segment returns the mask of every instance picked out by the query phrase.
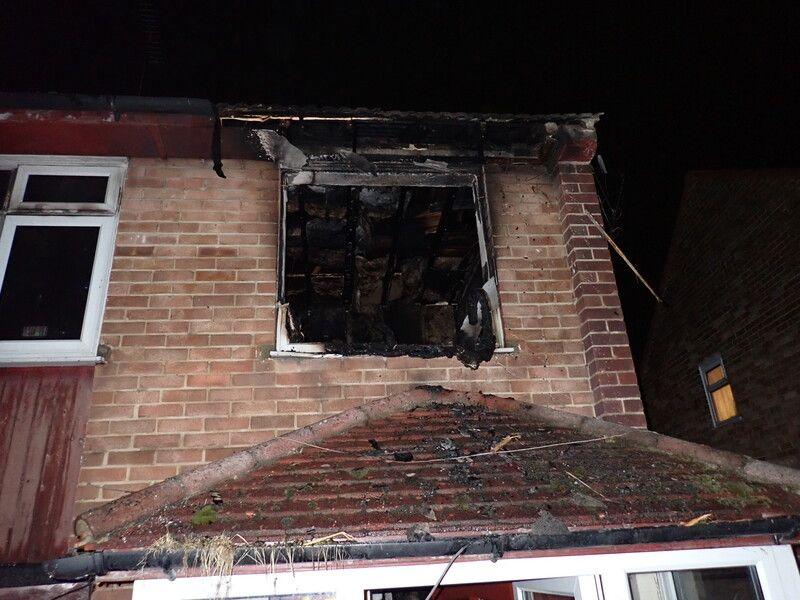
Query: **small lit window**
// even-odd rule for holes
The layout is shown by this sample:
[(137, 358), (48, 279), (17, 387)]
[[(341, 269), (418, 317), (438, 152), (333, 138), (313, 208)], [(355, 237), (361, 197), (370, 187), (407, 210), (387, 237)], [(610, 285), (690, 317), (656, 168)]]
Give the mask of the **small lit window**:
[(0, 156), (0, 192), (4, 210), (0, 212), (0, 363), (91, 362), (96, 356), (116, 229), (118, 198), (126, 164), (125, 159), (101, 159), (75, 157)]
[(701, 378), (706, 395), (713, 422), (715, 426), (721, 423), (732, 420), (738, 416), (738, 412), (731, 385), (728, 379), (727, 373), (720, 354), (714, 354), (703, 361), (700, 366)]

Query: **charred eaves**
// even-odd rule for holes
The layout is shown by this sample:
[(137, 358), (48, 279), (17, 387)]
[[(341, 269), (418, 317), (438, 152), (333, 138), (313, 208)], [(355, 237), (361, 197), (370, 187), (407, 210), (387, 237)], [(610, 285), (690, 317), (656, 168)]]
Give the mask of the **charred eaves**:
[(263, 129), (277, 132), (308, 156), (353, 152), (361, 156), (466, 157), (476, 159), (487, 157), (522, 158), (547, 162), (551, 152), (565, 141), (579, 143), (586, 139), (595, 140), (594, 125), (600, 115), (593, 113), (534, 115), (513, 115), (387, 111), (364, 109), (303, 107), (279, 107), (259, 105), (219, 105), (219, 111), (226, 127), (242, 127), (256, 131)]

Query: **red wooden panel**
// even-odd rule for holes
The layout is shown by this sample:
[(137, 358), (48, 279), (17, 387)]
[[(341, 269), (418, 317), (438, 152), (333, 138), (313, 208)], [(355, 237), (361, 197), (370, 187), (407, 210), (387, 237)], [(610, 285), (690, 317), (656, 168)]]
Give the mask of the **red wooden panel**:
[(72, 509), (80, 466), (81, 447), (89, 410), (93, 366), (75, 367), (0, 368), (0, 563), (38, 562), (65, 553), (71, 529)]
[[(104, 111), (44, 111), (10, 110), (5, 112), (8, 117), (0, 121), (0, 146), (4, 153), (23, 154), (49, 154), (148, 157), (188, 157), (211, 158), (213, 121), (209, 116), (170, 114), (138, 113), (122, 113), (117, 120), (112, 112)], [(246, 139), (246, 128), (222, 128), (222, 146), (223, 158), (259, 158)]]
[(435, 600), (513, 600), (514, 596), (512, 582), (499, 582), (495, 583), (444, 586), (439, 589), (434, 597)]

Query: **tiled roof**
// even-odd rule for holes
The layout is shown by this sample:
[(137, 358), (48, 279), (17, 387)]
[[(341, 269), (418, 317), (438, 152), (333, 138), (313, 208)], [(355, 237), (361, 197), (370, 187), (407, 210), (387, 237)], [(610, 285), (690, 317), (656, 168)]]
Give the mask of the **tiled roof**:
[[(589, 427), (575, 428), (575, 416), (565, 416), (563, 426), (552, 418), (538, 419), (539, 406), (529, 410), (513, 401), (470, 395), (466, 404), (451, 395), (434, 393), (425, 401), (404, 403), (396, 413), (384, 404), (383, 414), (313, 442), (293, 442), (270, 464), (241, 473), (210, 490), (163, 507), (110, 533), (104, 548), (145, 547), (168, 530), (173, 534), (240, 534), (247, 542), (309, 539), (343, 531), (361, 541), (406, 539), (410, 527), (437, 537), (472, 536), (534, 530), (591, 530), (680, 524), (706, 513), (715, 522), (755, 520), (763, 517), (800, 514), (800, 497), (775, 484), (759, 484), (727, 471), (640, 445), (637, 441), (656, 435), (614, 425), (613, 434), (599, 435)], [(489, 451), (508, 436), (513, 436), (503, 448), (508, 454)], [(542, 447), (536, 450), (513, 452), (528, 447)]]

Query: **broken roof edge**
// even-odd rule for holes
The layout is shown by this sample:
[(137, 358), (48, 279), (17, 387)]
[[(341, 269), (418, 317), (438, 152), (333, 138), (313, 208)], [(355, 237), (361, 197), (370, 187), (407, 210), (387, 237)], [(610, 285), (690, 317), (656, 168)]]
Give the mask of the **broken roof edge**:
[(415, 120), (509, 122), (534, 122), (539, 123), (552, 122), (560, 124), (580, 122), (591, 129), (604, 113), (600, 112), (531, 114), (527, 113), (486, 113), (386, 110), (380, 109), (340, 107), (290, 106), (255, 104), (229, 104), (219, 103), (217, 107), (220, 118), (235, 120), (320, 120), (343, 121), (398, 120), (417, 119)]
[(97, 541), (107, 534), (163, 507), (214, 488), (223, 482), (237, 478), (301, 449), (359, 425), (413, 408), (436, 403), (478, 405), (494, 410), (521, 415), (549, 426), (570, 429), (583, 434), (597, 436), (623, 436), (639, 446), (735, 472), (741, 477), (752, 482), (782, 485), (800, 492), (800, 470), (794, 469), (652, 432), (520, 401), (476, 392), (459, 392), (433, 386), (421, 386), (408, 391), (367, 403), (186, 472), (82, 513), (75, 519), (75, 531), (79, 547)]

